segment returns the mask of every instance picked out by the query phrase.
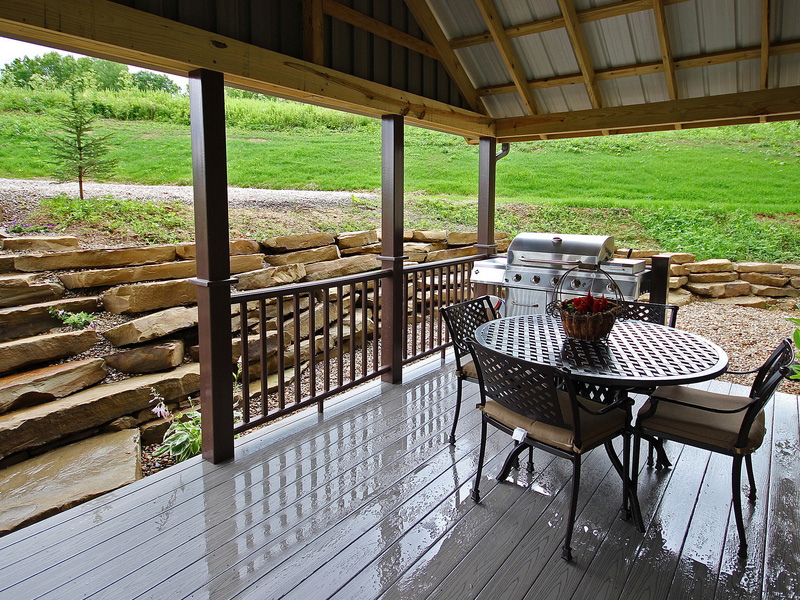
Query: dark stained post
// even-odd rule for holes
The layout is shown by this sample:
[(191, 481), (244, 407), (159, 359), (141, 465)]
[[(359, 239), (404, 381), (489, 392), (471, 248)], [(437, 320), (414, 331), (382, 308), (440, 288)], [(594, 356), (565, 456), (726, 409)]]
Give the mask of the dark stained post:
[[(496, 139), (491, 137), (481, 137), (479, 144), (479, 180), (478, 203), (478, 223), (477, 242), (476, 246), (478, 258), (488, 257), (496, 254), (497, 245), (495, 241), (495, 198), (496, 176)], [(475, 284), (475, 291), (477, 297), (488, 293), (488, 286), (484, 284)]]
[(668, 303), (670, 268), (671, 255), (653, 255), (651, 261), (650, 302), (655, 303), (664, 304)]
[(383, 381), (397, 383), (402, 382), (402, 340), (403, 316), (406, 309), (403, 299), (403, 289), (405, 285), (403, 269), (404, 167), (404, 124), (403, 117), (398, 115), (387, 115), (382, 118), (382, 254), (380, 258), (383, 269), (391, 269), (393, 273), (391, 279), (385, 280), (382, 286), (381, 311), (381, 364), (390, 367), (390, 371), (382, 376)]
[(200, 364), (200, 385), (202, 424), (202, 456), (215, 464), (232, 458), (234, 453), (232, 359), (230, 317), (231, 308), (225, 124), (223, 75), (218, 72), (200, 69), (190, 72), (189, 78), (196, 249), (197, 259), (197, 277), (192, 280), (198, 287), (198, 317)]

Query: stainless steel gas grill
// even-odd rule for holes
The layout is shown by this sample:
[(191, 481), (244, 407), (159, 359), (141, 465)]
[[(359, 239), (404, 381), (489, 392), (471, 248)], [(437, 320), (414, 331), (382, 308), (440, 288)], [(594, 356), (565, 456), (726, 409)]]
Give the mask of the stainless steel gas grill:
[[(650, 273), (645, 260), (637, 260), (613, 258), (615, 247), (613, 236), (565, 235), (534, 233), (520, 233), (510, 244), (506, 259), (500, 256), (475, 262), (471, 275), (471, 282), (497, 285), (505, 288), (505, 316), (544, 313), (548, 303), (553, 300), (553, 292), (560, 278), (566, 275), (561, 287), (561, 300), (585, 295), (590, 290), (594, 295), (615, 297), (614, 282), (624, 300), (634, 300), (649, 289)], [(613, 278), (613, 284), (597, 268), (599, 267)]]

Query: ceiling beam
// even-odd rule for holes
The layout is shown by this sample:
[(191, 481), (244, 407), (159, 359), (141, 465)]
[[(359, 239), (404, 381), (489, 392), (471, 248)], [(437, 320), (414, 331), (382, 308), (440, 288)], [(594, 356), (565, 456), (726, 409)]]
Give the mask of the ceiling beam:
[(778, 116), (800, 115), (800, 86), (796, 86), (705, 97), (682, 99), (671, 101), (560, 113), (501, 119), (495, 122), (497, 139), (507, 142), (533, 139), (542, 134), (555, 135), (599, 134), (607, 131), (664, 126), (671, 128), (676, 124), (682, 124), (690, 128), (692, 123)]
[(527, 84), (527, 78), (519, 58), (504, 30), (500, 17), (492, 0), (476, 0), (479, 9), (497, 46), (503, 61), (510, 73), (516, 89), (520, 96), (528, 114), (536, 114), (540, 112), (532, 89)]
[[(673, 59), (673, 66), (675, 70), (679, 70), (749, 60), (756, 60), (760, 58), (762, 51), (760, 46), (718, 52), (677, 59)], [(623, 66), (595, 71), (595, 80), (601, 81), (641, 75), (655, 74), (664, 72), (664, 65), (662, 61), (657, 61), (635, 65)], [(538, 89), (578, 84), (583, 83), (583, 75), (579, 73), (527, 81), (529, 86)], [(800, 53), (800, 41), (779, 42), (769, 46), (769, 56), (779, 56)], [(478, 88), (478, 93), (483, 96), (513, 93), (516, 89), (513, 83)]]
[(441, 62), (456, 85), (469, 106), (476, 112), (486, 112), (485, 108), (472, 83), (455, 53), (451, 48), (446, 37), (428, 4), (426, 0), (405, 0), (406, 5), (419, 26), (425, 34), (431, 41), (439, 54)]
[[(603, 6), (586, 9), (577, 13), (579, 23), (586, 23), (594, 21), (653, 9), (653, 0), (623, 0), (623, 1)], [(504, 31), (509, 38), (519, 37), (564, 28), (565, 24), (563, 17), (558, 16), (508, 27)], [(493, 42), (491, 32), (484, 32), (450, 40), (450, 44), (453, 49), (458, 49)], [(689, 0), (664, 0), (664, 4), (675, 4)]]
[(304, 60), (320, 65), (324, 63), (324, 52), (323, 17), (322, 0), (303, 0), (302, 4), (303, 16), (303, 38)]
[(770, 47), (769, 22), (769, 0), (762, 0), (761, 23), (761, 48), (760, 59), (761, 63), (760, 78), (760, 85), (761, 89), (766, 89), (768, 82), (769, 51)]
[(584, 79), (587, 90), (591, 103), (594, 108), (598, 108), (602, 107), (602, 103), (598, 87), (595, 78), (595, 72), (591, 62), (589, 53), (577, 15), (573, 0), (557, 0), (565, 22), (565, 26), (568, 34), (571, 41), (574, 53)]
[(226, 84), (259, 92), (369, 116), (401, 113), (408, 123), (469, 137), (494, 136), (493, 120), (489, 117), (297, 59), (105, 0), (3, 0), (0, 4), (0, 35), (120, 62), (185, 76), (191, 69), (204, 68), (224, 73)]
[(656, 26), (666, 81), (670, 99), (674, 100), (678, 98), (676, 78), (675, 73), (665, 12), (664, 0), (653, 0), (653, 9)]

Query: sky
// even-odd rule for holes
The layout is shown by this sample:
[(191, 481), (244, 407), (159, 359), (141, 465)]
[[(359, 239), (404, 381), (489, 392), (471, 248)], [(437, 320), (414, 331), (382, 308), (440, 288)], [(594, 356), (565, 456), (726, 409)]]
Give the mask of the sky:
[[(8, 38), (0, 37), (0, 69), (16, 58), (21, 58), (27, 55), (30, 57), (40, 56), (48, 52), (55, 51), (63, 55), (71, 54), (73, 56), (78, 57), (82, 55), (54, 49)], [(188, 82), (186, 78), (173, 75), (167, 74), (181, 89), (185, 89)], [(129, 66), (129, 70), (134, 73), (143, 69), (137, 67)]]

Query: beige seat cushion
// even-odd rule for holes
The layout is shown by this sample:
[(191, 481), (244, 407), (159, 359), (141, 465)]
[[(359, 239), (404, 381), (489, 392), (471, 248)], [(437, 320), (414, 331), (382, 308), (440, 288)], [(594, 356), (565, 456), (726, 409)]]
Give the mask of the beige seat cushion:
[[(611, 438), (625, 427), (626, 413), (621, 409), (612, 411), (603, 415), (594, 415), (580, 410), (580, 418), (582, 442), (580, 447), (576, 446), (572, 429), (559, 427), (530, 419), (493, 401), (488, 401), (482, 409), (486, 415), (511, 428), (524, 428), (530, 437), (538, 441), (563, 450), (579, 454), (593, 447), (600, 441)], [(559, 399), (564, 414), (570, 416), (569, 395), (562, 391), (558, 391)], [(588, 409), (596, 412), (602, 409), (604, 405), (582, 398), (577, 399)]]
[(476, 379), (478, 378), (477, 368), (476, 367), (473, 360), (470, 360), (462, 364), (462, 368), (460, 372), (458, 370), (456, 373), (457, 376), (466, 377)]
[[(765, 421), (763, 411), (755, 418), (745, 448), (737, 448), (736, 443), (746, 411), (727, 414), (715, 413), (664, 402), (658, 403), (656, 414), (642, 421), (641, 416), (650, 410), (651, 404), (648, 400), (639, 411), (639, 423), (650, 430), (693, 441), (719, 449), (730, 454), (750, 454), (762, 444), (765, 433)], [(708, 408), (731, 410), (745, 406), (751, 401), (747, 397), (727, 395), (681, 386), (663, 386), (657, 388), (653, 394), (658, 397), (676, 400)]]

